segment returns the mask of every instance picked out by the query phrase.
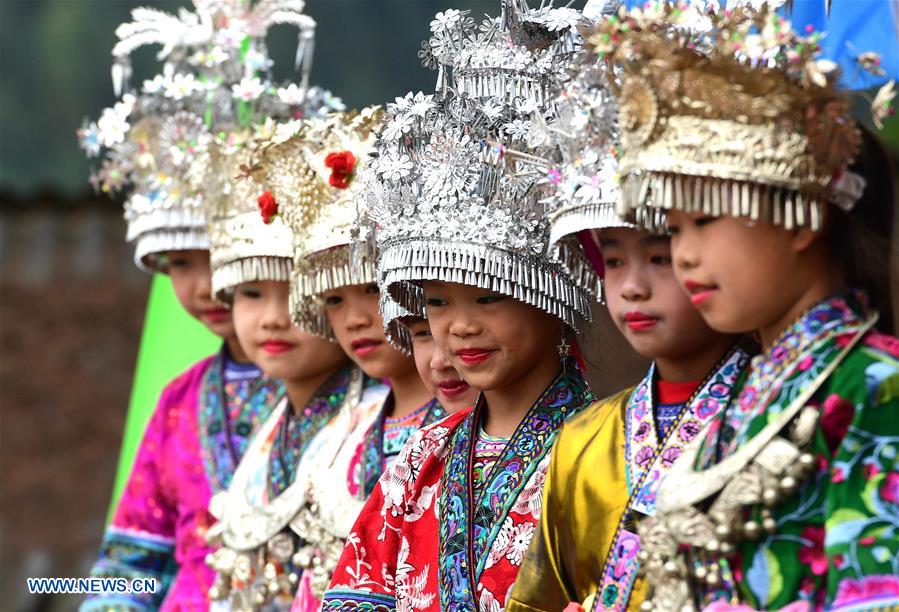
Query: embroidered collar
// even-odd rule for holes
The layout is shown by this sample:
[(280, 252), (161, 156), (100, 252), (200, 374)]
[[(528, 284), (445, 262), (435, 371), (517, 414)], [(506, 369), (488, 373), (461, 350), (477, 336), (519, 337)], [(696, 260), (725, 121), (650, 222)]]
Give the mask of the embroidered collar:
[(268, 475), (269, 495), (272, 499), (282, 492), (293, 482), (299, 460), (314, 437), (336, 414), (344, 402), (354, 367), (349, 365), (340, 369), (327, 379), (313, 395), (299, 415), (294, 415), (292, 406), (288, 405), (280, 422), (270, 457)]
[(253, 435), (285, 394), (284, 384), (259, 372), (257, 376), (226, 383), (224, 372), (229, 360), (226, 345), (223, 344), (204, 374), (200, 385), (198, 412), (198, 433), (206, 476), (213, 493), (226, 490), (230, 484), (232, 476), (247, 448)]
[(517, 498), (542, 459), (548, 453), (563, 422), (594, 401), (594, 396), (574, 361), (569, 359), (553, 381), (524, 417), (492, 468), (484, 485), (475, 493), (473, 475), (476, 441), (486, 407), (482, 394), (475, 407), (452, 433), (448, 446), (450, 450), (441, 480), (441, 511), (439, 553), (439, 574), (441, 610), (476, 609), (476, 586), (487, 559), (487, 554)]
[(709, 439), (717, 439), (717, 444), (705, 444), (700, 453), (701, 465), (706, 466), (731, 453), (751, 435), (750, 426), (756, 417), (765, 415), (771, 405), (787, 406), (840, 350), (840, 337), (851, 337), (862, 327), (867, 316), (867, 299), (862, 291), (849, 290), (818, 303), (809, 309), (785, 330), (766, 352), (753, 359), (747, 380), (737, 398), (712, 426)]
[[(387, 414), (392, 411), (394, 404), (394, 395), (392, 391), (384, 403), (378, 417), (366, 433), (363, 445), (363, 492), (364, 498), (369, 497), (374, 490), (381, 475), (386, 467), (386, 460), (384, 450), (384, 436)], [(447, 416), (445, 408), (435, 399), (431, 399), (415, 412), (426, 411), (419, 427), (424, 427)]]
[(658, 489), (669, 469), (684, 451), (684, 447), (727, 405), (750, 360), (750, 353), (738, 343), (726, 354), (699, 385), (683, 406), (670, 429), (667, 437), (661, 439), (657, 434), (653, 419), (655, 370), (654, 365), (629, 398), (626, 412), (625, 431), (626, 476), (629, 495), (628, 509), (619, 520), (613, 542), (606, 557), (592, 609), (626, 610), (639, 562), (640, 540), (633, 530), (634, 515), (655, 515)]

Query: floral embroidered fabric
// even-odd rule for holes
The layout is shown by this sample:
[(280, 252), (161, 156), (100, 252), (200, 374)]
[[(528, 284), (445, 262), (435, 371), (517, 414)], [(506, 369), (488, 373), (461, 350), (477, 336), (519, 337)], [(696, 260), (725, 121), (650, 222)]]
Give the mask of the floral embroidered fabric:
[[(549, 450), (563, 420), (592, 402), (593, 397), (575, 365), (570, 365), (551, 385), (523, 421), (488, 474), (487, 481), (476, 500), (477, 506), (458, 499), (463, 491), (447, 493), (448, 482), (473, 482), (473, 452), (479, 426), (474, 409), (463, 410), (413, 434), (392, 467), (386, 470), (355, 524), (324, 600), (324, 610), (376, 609), (431, 610), (478, 610), (497, 611), (503, 607), (533, 534), (542, 508), (542, 488), (550, 457)], [(470, 599), (447, 606), (441, 573), (460, 557), (465, 563), (480, 562), (476, 584), (471, 585)], [(479, 527), (478, 556), (470, 555), (468, 548), (450, 550), (438, 544), (433, 534), (441, 532), (441, 541), (467, 533), (460, 528), (460, 518)], [(454, 462), (452, 474), (447, 466)], [(452, 459), (460, 451), (460, 460)]]
[[(705, 600), (735, 597), (758, 609), (776, 609), (798, 601), (808, 602), (814, 609), (885, 609), (899, 606), (899, 399), (899, 340), (870, 331), (815, 392), (810, 403), (821, 411), (811, 451), (817, 458), (817, 470), (790, 499), (773, 509), (776, 531), (740, 545), (736, 555), (725, 560), (731, 567), (736, 583), (734, 590), (706, 594)], [(809, 310), (779, 337), (768, 351), (754, 361), (752, 370), (739, 396), (725, 416), (717, 420), (700, 457), (708, 464), (732, 453), (761, 430), (796, 396), (804, 390), (861, 328), (868, 316), (863, 293), (852, 291), (824, 301)], [(750, 518), (760, 520), (761, 509), (755, 507)]]

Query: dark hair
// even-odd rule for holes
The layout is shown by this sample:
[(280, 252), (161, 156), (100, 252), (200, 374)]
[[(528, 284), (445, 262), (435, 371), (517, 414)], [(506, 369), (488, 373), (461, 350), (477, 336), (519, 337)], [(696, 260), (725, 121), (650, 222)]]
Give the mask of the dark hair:
[(877, 327), (886, 333), (894, 333), (893, 318), (892, 274), (899, 268), (899, 254), (893, 238), (896, 197), (894, 178), (894, 161), (879, 139), (868, 128), (860, 127), (862, 138), (861, 148), (855, 162), (848, 168), (863, 177), (866, 183), (862, 196), (849, 213), (835, 206), (829, 208), (830, 217), (828, 234), (828, 245), (832, 256), (840, 263), (849, 286), (863, 288), (868, 294), (872, 307), (880, 311), (880, 320)]

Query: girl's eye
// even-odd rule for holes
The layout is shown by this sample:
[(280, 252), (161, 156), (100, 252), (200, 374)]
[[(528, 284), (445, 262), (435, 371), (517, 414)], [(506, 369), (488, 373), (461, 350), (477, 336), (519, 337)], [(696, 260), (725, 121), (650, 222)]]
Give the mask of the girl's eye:
[(492, 294), (490, 295), (482, 296), (477, 298), (476, 303), (483, 305), (487, 305), (495, 303), (507, 299), (508, 296), (503, 295), (499, 294)]
[(671, 257), (666, 255), (660, 255), (656, 256), (650, 256), (650, 262), (655, 265), (671, 265), (672, 261)]
[(365, 287), (365, 293), (368, 294), (378, 294), (381, 292), (380, 291), (377, 284), (370, 284)]
[(261, 292), (257, 289), (253, 287), (241, 287), (240, 290), (240, 294), (245, 297), (253, 299), (257, 299), (261, 297)]
[(667, 227), (667, 233), (669, 236), (673, 236), (679, 233), (679, 229), (677, 226), (669, 225)]
[(446, 306), (448, 302), (442, 298), (436, 297), (429, 297), (426, 301), (428, 307), (437, 307)]
[(415, 338), (426, 338), (431, 337), (431, 332), (428, 330), (419, 330), (413, 334), (414, 339)]
[(710, 216), (708, 217), (701, 217), (694, 220), (694, 224), (698, 227), (702, 227), (709, 224), (713, 222), (718, 218)]
[(168, 262), (169, 267), (182, 268), (186, 268), (190, 265), (186, 258), (171, 258)]
[(334, 306), (342, 302), (342, 297), (338, 295), (326, 295), (324, 298), (324, 302), (326, 306)]
[(606, 268), (616, 268), (624, 264), (621, 258), (610, 257), (604, 260), (604, 264)]

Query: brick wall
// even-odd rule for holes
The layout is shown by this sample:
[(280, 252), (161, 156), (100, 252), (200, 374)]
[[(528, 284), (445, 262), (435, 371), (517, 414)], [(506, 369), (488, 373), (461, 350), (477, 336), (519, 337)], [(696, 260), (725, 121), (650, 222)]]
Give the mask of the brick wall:
[(69, 203), (42, 200), (14, 203), (0, 201), (0, 489), (0, 610), (73, 610), (78, 599), (29, 597), (25, 593), (24, 576), (85, 576), (97, 551), (114, 476), (149, 283), (148, 277), (133, 266), (118, 208), (108, 202), (92, 206), (90, 201)]

